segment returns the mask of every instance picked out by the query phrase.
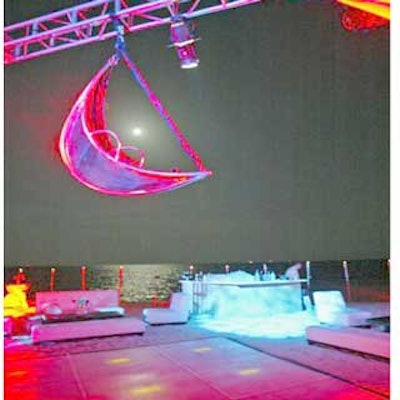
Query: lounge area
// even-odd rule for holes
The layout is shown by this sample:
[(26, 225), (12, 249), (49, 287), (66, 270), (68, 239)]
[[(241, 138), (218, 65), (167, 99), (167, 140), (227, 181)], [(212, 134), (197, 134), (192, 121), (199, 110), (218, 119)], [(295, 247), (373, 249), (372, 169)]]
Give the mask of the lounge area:
[(120, 306), (119, 291), (110, 289), (108, 290), (82, 290), (47, 292), (36, 292), (36, 306), (37, 314), (28, 318), (30, 335), (33, 343), (58, 341), (129, 334), (144, 334), (146, 324), (141, 319), (126, 316), (124, 308)]
[[(25, 316), (25, 331), (21, 333), (29, 335), (27, 341), (33, 344), (60, 342), (137, 334), (143, 335), (149, 326), (179, 325), (183, 326), (190, 323), (191, 327), (223, 335), (239, 335), (252, 338), (276, 339), (303, 338), (311, 345), (326, 345), (338, 349), (344, 349), (356, 353), (375, 356), (379, 358), (390, 359), (390, 310), (389, 303), (374, 303), (346, 305), (342, 293), (338, 291), (316, 291), (310, 295), (316, 303), (310, 308), (286, 310), (272, 314), (261, 309), (260, 315), (237, 313), (226, 316), (220, 313), (200, 313), (193, 308), (193, 302), (196, 298), (197, 293), (177, 292), (171, 293), (169, 301), (165, 304), (151, 307), (136, 305), (132, 308), (138, 311), (134, 317), (131, 312), (127, 316), (126, 307), (132, 310), (131, 304), (121, 306), (118, 290), (80, 290), (36, 292), (36, 314)], [(13, 334), (13, 319), (5, 318), (5, 337), (13, 338), (18, 344), (18, 335)], [(280, 298), (275, 299), (269, 298), (268, 308), (277, 309), (274, 301), (281, 302)], [(231, 308), (235, 308), (235, 298), (231, 297)], [(243, 284), (235, 278), (237, 286)], [(270, 289), (264, 286), (264, 291)], [(181, 282), (187, 284), (191, 282)]]

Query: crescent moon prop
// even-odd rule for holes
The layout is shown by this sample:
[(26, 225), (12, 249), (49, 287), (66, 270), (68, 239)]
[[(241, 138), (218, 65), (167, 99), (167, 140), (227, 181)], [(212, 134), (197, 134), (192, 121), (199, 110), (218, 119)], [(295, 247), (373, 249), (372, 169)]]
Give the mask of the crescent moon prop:
[(198, 170), (191, 172), (153, 170), (144, 168), (145, 156), (143, 151), (133, 146), (123, 146), (117, 134), (107, 129), (105, 118), (105, 99), (112, 70), (119, 63), (120, 55), (113, 55), (86, 86), (76, 101), (64, 123), (60, 137), (59, 146), (61, 157), (71, 175), (81, 183), (94, 190), (108, 195), (125, 196), (139, 196), (155, 194), (172, 190), (185, 186), (210, 176), (213, 173), (205, 168), (200, 157), (190, 145), (148, 84), (141, 72), (124, 50), (120, 50), (124, 61), (156, 110), (163, 118), (179, 142), (183, 150), (194, 163)]

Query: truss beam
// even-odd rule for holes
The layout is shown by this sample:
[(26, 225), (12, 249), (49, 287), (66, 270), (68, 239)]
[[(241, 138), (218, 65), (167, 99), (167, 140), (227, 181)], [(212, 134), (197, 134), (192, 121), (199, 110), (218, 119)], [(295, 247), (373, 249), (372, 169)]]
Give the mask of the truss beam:
[(162, 0), (146, 1), (140, 0), (140, 4), (130, 5), (128, 0), (94, 0), (83, 4), (5, 27), (4, 32), (4, 61), (6, 65), (23, 61), (86, 44), (117, 37), (116, 22), (123, 26), (125, 33), (132, 33), (142, 30), (154, 28), (170, 23), (173, 16), (179, 14), (189, 19), (244, 6), (258, 3), (262, 0), (192, 0), (186, 1)]

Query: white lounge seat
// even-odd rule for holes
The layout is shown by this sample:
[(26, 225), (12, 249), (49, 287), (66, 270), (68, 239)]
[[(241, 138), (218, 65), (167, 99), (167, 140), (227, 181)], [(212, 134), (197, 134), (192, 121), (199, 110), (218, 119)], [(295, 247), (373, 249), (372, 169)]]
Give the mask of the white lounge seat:
[(119, 292), (114, 289), (108, 289), (104, 290), (75, 290), (46, 292), (36, 292), (36, 305), (37, 313), (42, 314), (46, 314), (46, 310), (50, 309), (54, 310), (59, 309), (59, 313), (73, 313), (77, 312), (80, 304), (84, 303), (87, 312), (114, 312), (120, 315), (125, 315), (125, 309), (119, 305)]
[(317, 319), (322, 324), (341, 326), (358, 326), (367, 325), (369, 324), (365, 321), (372, 316), (371, 312), (361, 310), (347, 307), (341, 291), (315, 291), (313, 295), (315, 307), (314, 307)]
[(34, 343), (63, 340), (140, 333), (144, 333), (146, 325), (141, 319), (130, 317), (124, 317), (125, 309), (119, 306), (119, 292), (113, 288), (105, 290), (80, 290), (45, 292), (36, 292), (36, 307), (39, 315), (29, 319), (31, 326), (31, 336)]
[(364, 328), (346, 327), (334, 327), (310, 326), (306, 328), (306, 337), (309, 343), (320, 343), (336, 347), (373, 355), (389, 359), (390, 357), (390, 335), (386, 333)]
[(176, 292), (171, 295), (171, 299), (169, 308), (145, 308), (143, 311), (143, 317), (146, 322), (153, 325), (160, 324), (185, 323), (189, 320), (190, 300), (185, 294), (180, 292)]

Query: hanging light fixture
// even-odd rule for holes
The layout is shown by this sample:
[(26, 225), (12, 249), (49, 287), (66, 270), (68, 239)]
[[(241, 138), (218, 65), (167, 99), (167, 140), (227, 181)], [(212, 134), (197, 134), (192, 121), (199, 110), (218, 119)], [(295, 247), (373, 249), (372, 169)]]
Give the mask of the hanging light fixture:
[(194, 29), (193, 25), (188, 22), (183, 16), (178, 16), (173, 18), (170, 28), (170, 35), (171, 47), (175, 47), (180, 63), (181, 68), (186, 69), (196, 68), (199, 64), (199, 59), (198, 59), (195, 45), (195, 41), (199, 40), (194, 33)]

